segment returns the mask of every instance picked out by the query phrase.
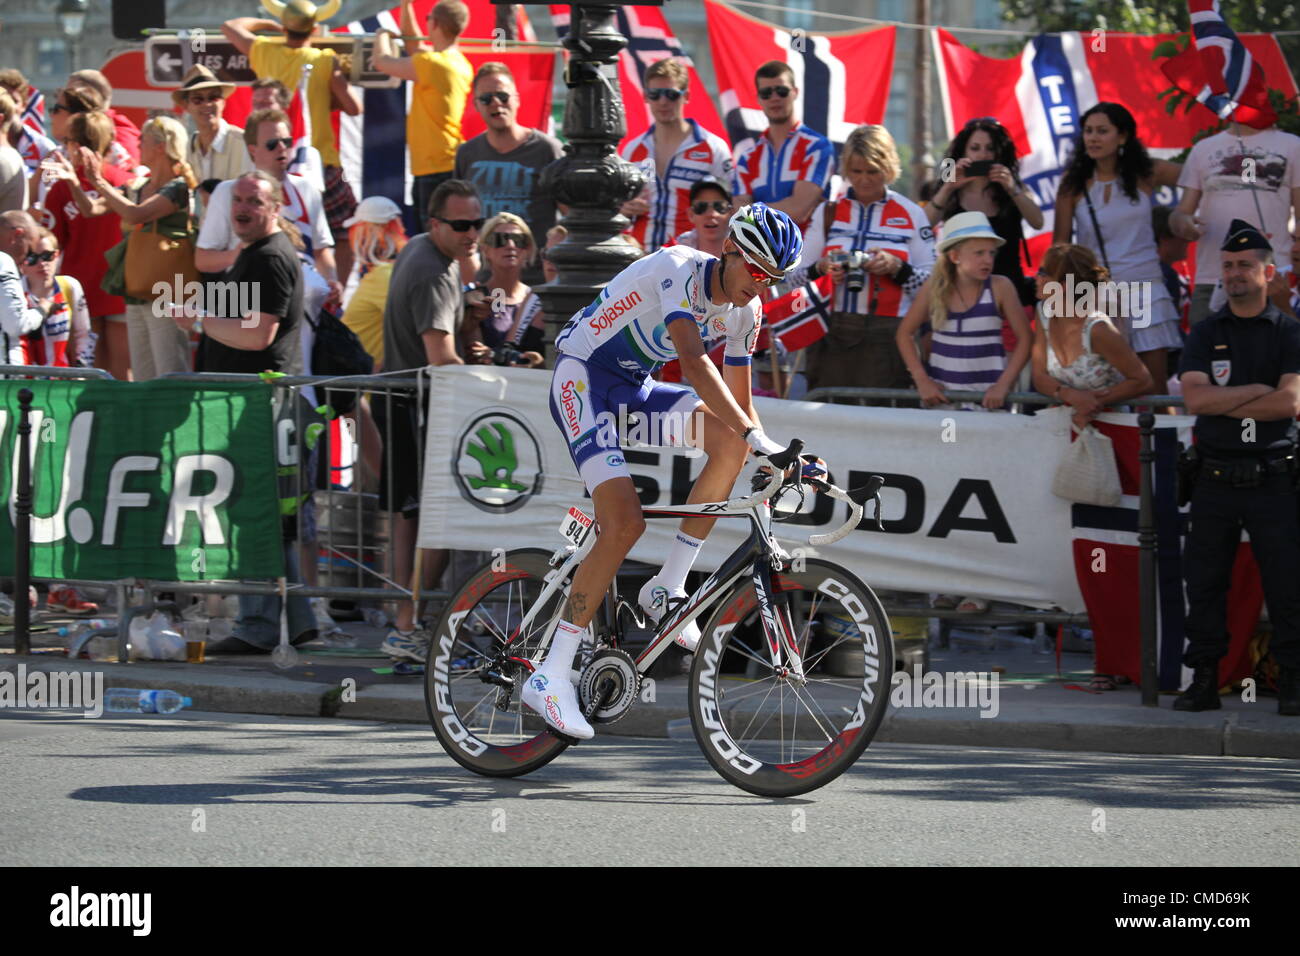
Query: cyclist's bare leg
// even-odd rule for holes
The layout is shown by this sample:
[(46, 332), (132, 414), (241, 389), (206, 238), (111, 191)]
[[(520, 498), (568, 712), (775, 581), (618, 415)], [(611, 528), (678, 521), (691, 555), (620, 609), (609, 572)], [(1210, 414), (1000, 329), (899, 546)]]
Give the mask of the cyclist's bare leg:
[(603, 481), (591, 494), (601, 532), (592, 550), (576, 571), (570, 589), (568, 603), (564, 618), (579, 628), (586, 627), (594, 617), (610, 584), (627, 555), (645, 530), (645, 521), (632, 479), (626, 476)]
[[(687, 503), (694, 504), (725, 500), (730, 497), (736, 480), (743, 468), (749, 451), (748, 443), (701, 403), (691, 417), (692, 443), (702, 448), (707, 456), (706, 465), (692, 487)], [(679, 527), (683, 533), (698, 539), (706, 538), (717, 519), (703, 516), (683, 519)]]

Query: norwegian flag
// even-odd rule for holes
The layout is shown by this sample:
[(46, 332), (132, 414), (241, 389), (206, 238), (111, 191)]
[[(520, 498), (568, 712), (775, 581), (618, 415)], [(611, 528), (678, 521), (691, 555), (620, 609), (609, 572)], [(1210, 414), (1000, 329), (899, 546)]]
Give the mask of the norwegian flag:
[[(1140, 476), (1138, 457), (1141, 438), (1134, 414), (1105, 414), (1096, 422), (1098, 430), (1113, 441), (1123, 496), (1119, 506), (1105, 507), (1076, 504), (1072, 506), (1073, 546), (1076, 574), (1093, 631), (1097, 673), (1126, 676), (1138, 683), (1141, 677), (1141, 648), (1138, 527)], [(1191, 674), (1181, 663), (1184, 648), (1186, 611), (1181, 541), (1186, 531), (1186, 514), (1176, 504), (1176, 466), (1180, 438), (1185, 444), (1191, 441), (1191, 419), (1157, 415), (1153, 484), (1157, 538), (1157, 662), (1159, 690), (1180, 690)], [(1254, 668), (1248, 646), (1264, 599), (1258, 569), (1248, 543), (1240, 544), (1228, 599), (1229, 650), (1220, 663), (1220, 685), (1252, 675)]]
[(29, 86), (29, 95), (22, 113), (22, 124), (34, 133), (42, 136), (46, 135), (45, 124), (45, 103), (43, 94), (33, 86)]
[(787, 351), (796, 351), (807, 347), (827, 334), (831, 313), (830, 303), (833, 289), (830, 276), (824, 276), (764, 305), (763, 309), (765, 329), (760, 334), (758, 349), (768, 347), (765, 338), (769, 330)]
[(1263, 69), (1223, 18), (1218, 0), (1188, 0), (1192, 31), (1192, 42), (1184, 52), (1162, 64), (1162, 70), (1169, 80), (1210, 109), (1222, 120), (1231, 118), (1261, 130), (1274, 124), (1278, 117), (1269, 104)]
[[(628, 132), (624, 141), (643, 132), (654, 122), (643, 94), (644, 73), (651, 64), (669, 57), (676, 58), (687, 70), (689, 75), (688, 98), (684, 112), (686, 118), (695, 120), (706, 130), (722, 136), (723, 127), (714, 104), (698, 75), (692, 61), (672, 32), (662, 11), (655, 7), (619, 7), (617, 11), (617, 28), (629, 41), (619, 57), (619, 80)], [(570, 6), (550, 5), (553, 23), (561, 40), (567, 35), (570, 24)]]
[(836, 35), (789, 31), (738, 12), (714, 0), (704, 0), (712, 55), (727, 136), (737, 151), (763, 134), (769, 124), (761, 109), (754, 83), (754, 71), (760, 63), (773, 59), (788, 62), (800, 93), (795, 109), (803, 124), (827, 137), (839, 147), (858, 124), (882, 124), (887, 106), (896, 32), (894, 26)]

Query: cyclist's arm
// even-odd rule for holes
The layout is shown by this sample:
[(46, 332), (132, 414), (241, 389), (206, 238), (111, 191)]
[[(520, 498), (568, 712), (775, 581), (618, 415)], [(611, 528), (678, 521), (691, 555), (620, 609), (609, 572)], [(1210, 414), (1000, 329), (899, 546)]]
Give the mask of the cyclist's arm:
[[(737, 401), (734, 394), (709, 358), (694, 319), (680, 317), (669, 322), (668, 329), (677, 353), (683, 375), (705, 404), (720, 420), (739, 435), (743, 435), (755, 422)], [(748, 366), (731, 366), (731, 368), (743, 368), (748, 381)], [(752, 401), (746, 404), (752, 409)]]

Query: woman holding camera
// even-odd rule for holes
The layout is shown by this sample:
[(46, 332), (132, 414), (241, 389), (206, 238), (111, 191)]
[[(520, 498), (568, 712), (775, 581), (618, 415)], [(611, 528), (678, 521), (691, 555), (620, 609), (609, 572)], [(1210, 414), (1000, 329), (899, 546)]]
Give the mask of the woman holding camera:
[(538, 368), (543, 365), (542, 344), (544, 326), (540, 299), (521, 279), (522, 270), (534, 260), (535, 246), (531, 232), (525, 221), (512, 213), (503, 212), (487, 221), (480, 233), (479, 242), (489, 273), (486, 282), (466, 293), (466, 307), (460, 333), (462, 352), (468, 364), (508, 365)]
[(1011, 279), (1022, 305), (1031, 305), (1035, 300), (1033, 283), (1026, 279), (1020, 256), (1024, 241), (1023, 222), (1035, 229), (1043, 228), (1044, 216), (1033, 195), (1020, 180), (1014, 143), (1006, 129), (992, 116), (969, 120), (951, 143), (941, 167), (941, 183), (926, 210), (929, 223), (936, 226), (964, 212), (982, 212), (988, 219), (994, 232), (1004, 241), (998, 249), (993, 272)]
[(895, 345), (895, 332), (913, 297), (929, 277), (935, 261), (933, 233), (922, 210), (914, 202), (889, 188), (901, 171), (894, 139), (882, 125), (863, 125), (852, 131), (842, 149), (840, 172), (852, 186), (846, 198), (823, 203), (815, 212), (806, 232), (802, 264), (787, 277), (793, 288), (829, 274), (834, 285), (833, 312), (828, 334), (809, 347), (806, 375), (809, 390), (821, 387), (911, 387), (907, 370)]

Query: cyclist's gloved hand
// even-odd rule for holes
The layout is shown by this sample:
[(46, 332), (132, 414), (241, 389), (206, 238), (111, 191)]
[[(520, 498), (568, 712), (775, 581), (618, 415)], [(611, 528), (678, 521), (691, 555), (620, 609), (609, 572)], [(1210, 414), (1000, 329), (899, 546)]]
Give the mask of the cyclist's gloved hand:
[(769, 457), (785, 450), (785, 446), (779, 444), (773, 441), (758, 427), (751, 427), (744, 435), (746, 441), (758, 456)]
[(828, 473), (827, 463), (822, 459), (812, 454), (801, 455), (802, 464), (801, 473), (801, 480), (814, 479), (826, 480)]

